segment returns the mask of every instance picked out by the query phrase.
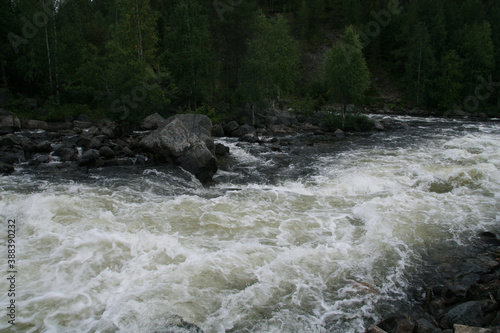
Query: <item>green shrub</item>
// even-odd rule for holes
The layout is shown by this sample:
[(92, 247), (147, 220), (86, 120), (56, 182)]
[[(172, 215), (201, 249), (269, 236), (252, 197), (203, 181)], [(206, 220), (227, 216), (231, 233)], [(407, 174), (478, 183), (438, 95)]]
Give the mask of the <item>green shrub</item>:
[(303, 98), (292, 98), (291, 103), (291, 107), (295, 113), (302, 113), (306, 116), (309, 117), (313, 115), (315, 111), (315, 101), (309, 96), (307, 96)]
[[(347, 114), (346, 119), (345, 126), (343, 130), (347, 131), (356, 132), (364, 132), (372, 130), (374, 127), (374, 121), (367, 116), (359, 113), (353, 114)], [(337, 129), (342, 129), (342, 117), (340, 114), (330, 112), (326, 112), (324, 118), (323, 124), (332, 130)]]

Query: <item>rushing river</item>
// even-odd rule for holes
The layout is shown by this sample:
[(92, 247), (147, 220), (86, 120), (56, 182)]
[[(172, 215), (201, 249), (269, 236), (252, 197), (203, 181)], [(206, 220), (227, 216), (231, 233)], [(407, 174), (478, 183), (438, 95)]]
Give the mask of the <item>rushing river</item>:
[[(498, 231), (500, 188), (500, 123), (400, 118), (393, 121), (409, 124), (406, 128), (295, 147), (284, 146), (281, 152), (252, 153), (252, 146), (239, 146), (229, 138), (223, 142), (231, 147), (232, 155), (216, 176), (217, 184), (206, 189), (187, 174), (173, 168), (113, 169), (91, 170), (89, 174), (71, 175), (48, 171), (40, 173), (21, 169), (12, 175), (0, 177), (0, 201), (2, 277), (0, 281), (1, 332), (178, 332), (197, 331), (194, 326), (177, 327), (184, 320), (208, 332), (363, 332), (369, 324), (401, 308), (411, 307), (413, 283), (433, 251), (452, 251), (469, 246), (479, 231)], [(16, 221), (16, 277), (15, 286), (16, 326), (8, 325), (8, 309), (7, 222), (10, 218)]]

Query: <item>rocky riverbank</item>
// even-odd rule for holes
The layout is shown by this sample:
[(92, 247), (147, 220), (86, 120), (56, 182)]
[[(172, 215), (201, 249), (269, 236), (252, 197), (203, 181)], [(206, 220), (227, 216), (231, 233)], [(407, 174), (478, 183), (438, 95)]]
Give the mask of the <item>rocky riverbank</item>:
[[(64, 122), (52, 123), (36, 120), (22, 120), (15, 118), (11, 112), (1, 110), (0, 115), (0, 172), (7, 174), (13, 172), (16, 167), (37, 169), (54, 168), (62, 171), (77, 172), (87, 172), (89, 168), (141, 165), (157, 163), (175, 164), (194, 174), (203, 183), (208, 183), (217, 170), (216, 157), (217, 151), (211, 137), (212, 125), (208, 117), (199, 115), (181, 115), (166, 119), (154, 116), (145, 120), (140, 130), (129, 133), (123, 133), (117, 124), (109, 120), (91, 121), (83, 116), (78, 119), (68, 119)], [(159, 121), (152, 125), (155, 118)]]
[(486, 231), (478, 235), (476, 244), (473, 248), (463, 249), (455, 255), (443, 253), (437, 253), (426, 259), (427, 267), (423, 267), (423, 275), (418, 283), (422, 287), (414, 298), (415, 305), (409, 311), (395, 314), (368, 328), (367, 333), (405, 333), (409, 332), (422, 333), (452, 332), (457, 333), (489, 333), (500, 332), (500, 257), (500, 241), (494, 233)]
[[(159, 163), (177, 165), (192, 173), (204, 184), (209, 184), (217, 170), (217, 157), (228, 155), (229, 149), (220, 144), (214, 144), (214, 137), (237, 137), (241, 141), (258, 144), (261, 149), (272, 151), (279, 149), (277, 137), (308, 133), (316, 138), (333, 139), (345, 136), (342, 130), (325, 126), (321, 113), (309, 118), (281, 110), (270, 110), (258, 115), (258, 125), (253, 126), (245, 122), (228, 121), (213, 126), (209, 118), (202, 115), (181, 114), (166, 119), (157, 114), (149, 116), (142, 122), (139, 131), (126, 133), (114, 122), (107, 120), (91, 121), (85, 116), (81, 116), (76, 119), (69, 117), (63, 122), (48, 122), (37, 120), (16, 118), (10, 111), (0, 110), (0, 172), (7, 175), (19, 167), (38, 169), (51, 168), (73, 172), (87, 172), (89, 168), (140, 165)], [(392, 126), (388, 119), (385, 123), (379, 122), (375, 123), (374, 130), (383, 130)], [(287, 145), (294, 145), (293, 140), (288, 140)]]

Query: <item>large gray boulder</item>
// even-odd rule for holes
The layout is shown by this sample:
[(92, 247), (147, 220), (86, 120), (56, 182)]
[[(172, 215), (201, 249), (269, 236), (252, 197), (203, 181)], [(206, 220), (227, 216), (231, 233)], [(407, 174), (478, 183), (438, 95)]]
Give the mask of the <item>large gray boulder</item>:
[(167, 124), (171, 122), (176, 119), (182, 122), (183, 125), (191, 132), (197, 135), (200, 139), (204, 141), (208, 139), (212, 139), (211, 133), (212, 129), (212, 123), (209, 117), (199, 114), (178, 114), (168, 118), (165, 122)]
[(457, 324), (470, 326), (481, 327), (484, 322), (483, 314), (480, 303), (476, 301), (469, 301), (455, 306), (449, 310), (444, 319), (443, 324), (444, 327), (450, 327), (450, 329), (453, 324)]
[(204, 141), (208, 149), (215, 155), (215, 144), (212, 135), (212, 129), (213, 125), (209, 117), (199, 114), (180, 114), (169, 117), (165, 120), (165, 125), (171, 122), (176, 119), (182, 122), (186, 129), (198, 136), (202, 141)]
[[(183, 117), (168, 119), (166, 123), (141, 140), (140, 145), (145, 149), (153, 153), (157, 159), (173, 163), (178, 165), (195, 175), (203, 184), (209, 183), (217, 170), (217, 163), (215, 155), (208, 149), (205, 140), (212, 139), (205, 135), (208, 128), (207, 123), (203, 117), (188, 117), (189, 115), (179, 115)], [(193, 119), (201, 119), (201, 123), (197, 125)], [(188, 121), (181, 121), (181, 118)]]
[(166, 119), (157, 113), (154, 113), (144, 119), (141, 127), (145, 130), (154, 130), (160, 127), (161, 127), (161, 125), (165, 123)]

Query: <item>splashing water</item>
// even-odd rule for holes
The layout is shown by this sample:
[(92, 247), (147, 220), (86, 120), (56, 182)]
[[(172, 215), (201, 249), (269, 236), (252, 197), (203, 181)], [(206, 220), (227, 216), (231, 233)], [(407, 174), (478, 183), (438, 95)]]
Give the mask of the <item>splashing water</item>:
[[(407, 293), (422, 264), (423, 255), (434, 249), (452, 249), (467, 245), (476, 232), (497, 226), (500, 190), (500, 124), (419, 119), (409, 129), (349, 138), (345, 141), (322, 144), (320, 149), (303, 147), (300, 155), (287, 154), (292, 163), (274, 171), (282, 176), (271, 179), (263, 169), (276, 168), (271, 155), (253, 155), (229, 140), (234, 166), (220, 172), (232, 178), (207, 189), (180, 171), (166, 168), (115, 171), (97, 170), (88, 175), (59, 177), (33, 174), (26, 170), (0, 178), (0, 219), (5, 222), (1, 235), (7, 240), (7, 219), (16, 219), (16, 258), (17, 264), (16, 297), (17, 314), (15, 328), (2, 319), (1, 331), (36, 332), (167, 332), (181, 320), (197, 325), (206, 332), (361, 332), (372, 322), (411, 301)], [(1, 278), (0, 290), (8, 291), (8, 281)], [(9, 299), (3, 291), (1, 297), (4, 310)], [(0, 252), (7, 254), (6, 242), (2, 241)], [(248, 174), (260, 181), (247, 181)], [(8, 272), (5, 258), (2, 272)], [(195, 331), (194, 326), (182, 329)]]

